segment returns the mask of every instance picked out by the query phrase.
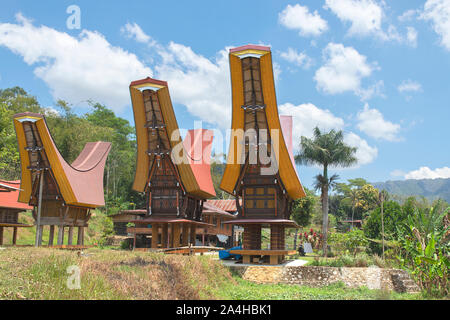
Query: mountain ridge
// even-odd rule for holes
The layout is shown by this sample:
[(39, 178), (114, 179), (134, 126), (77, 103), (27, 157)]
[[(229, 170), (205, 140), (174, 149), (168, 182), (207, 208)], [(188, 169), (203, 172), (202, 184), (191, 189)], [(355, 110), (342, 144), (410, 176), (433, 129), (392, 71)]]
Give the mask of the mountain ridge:
[(374, 187), (380, 189), (378, 190), (384, 189), (390, 193), (401, 196), (423, 196), (431, 200), (441, 198), (450, 203), (450, 178), (439, 178), (435, 179), (418, 179), (396, 180), (390, 180), (383, 182), (378, 182), (372, 183)]

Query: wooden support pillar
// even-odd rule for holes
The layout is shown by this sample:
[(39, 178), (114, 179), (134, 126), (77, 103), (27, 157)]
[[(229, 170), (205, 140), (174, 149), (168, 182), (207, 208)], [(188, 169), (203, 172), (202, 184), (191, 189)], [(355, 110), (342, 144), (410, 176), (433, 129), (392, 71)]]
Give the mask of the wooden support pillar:
[(39, 229), (38, 245), (39, 246), (43, 245), (42, 244), (43, 228), (45, 226), (41, 225), (40, 225), (38, 229)]
[(43, 241), (42, 240), (41, 236), (39, 234), (41, 230), (40, 228), (40, 224), (42, 207), (43, 183), (44, 185), (44, 172), (46, 171), (41, 171), (41, 173), (39, 176), (40, 183), (39, 188), (38, 202), (38, 206), (36, 220), (36, 230), (35, 245), (36, 247), (40, 245), (39, 242)]
[(73, 239), (73, 228), (75, 227), (71, 226), (69, 227), (68, 238), (68, 245), (72, 245)]
[(169, 234), (168, 228), (168, 224), (166, 223), (162, 225), (161, 230), (161, 247), (164, 248), (168, 248), (168, 241), (169, 237), (168, 232)]
[(4, 228), (5, 227), (0, 227), (0, 245), (3, 245)]
[(158, 248), (159, 232), (159, 224), (152, 223), (152, 233), (151, 248)]
[(196, 238), (196, 227), (195, 225), (191, 225), (190, 228), (190, 237), (189, 241), (192, 246), (195, 246)]
[(54, 236), (55, 226), (53, 225), (50, 226), (49, 236), (48, 245), (51, 246), (53, 245), (54, 241)]
[(243, 249), (250, 250), (260, 250), (261, 248), (261, 225), (257, 224), (253, 224), (255, 225), (248, 225), (244, 226), (243, 241)]
[(275, 255), (270, 255), (270, 265), (275, 265), (279, 264), (279, 256)]
[(133, 251), (136, 247), (136, 233), (134, 233), (133, 246)]
[(84, 227), (78, 227), (77, 238), (77, 245), (81, 245), (82, 243), (82, 228)]
[(270, 241), (270, 246), (271, 250), (285, 250), (285, 227), (283, 226), (275, 225), (271, 225), (270, 230), (271, 230)]
[(205, 246), (205, 235), (206, 234), (202, 233), (202, 245)]
[(17, 236), (18, 228), (16, 227), (13, 228), (13, 233), (12, 244), (15, 245), (16, 245), (17, 240)]
[(184, 246), (188, 246), (189, 242), (189, 232), (190, 228), (189, 224), (183, 224), (182, 229), (182, 240), (181, 245)]
[(80, 226), (79, 228), (78, 226), (78, 234), (77, 245), (84, 245), (84, 227)]
[(180, 245), (180, 237), (181, 229), (179, 224), (174, 223), (172, 224), (173, 230), (173, 243), (172, 247), (175, 248), (179, 247)]
[(64, 226), (58, 226), (58, 234), (57, 245), (63, 245), (64, 241)]

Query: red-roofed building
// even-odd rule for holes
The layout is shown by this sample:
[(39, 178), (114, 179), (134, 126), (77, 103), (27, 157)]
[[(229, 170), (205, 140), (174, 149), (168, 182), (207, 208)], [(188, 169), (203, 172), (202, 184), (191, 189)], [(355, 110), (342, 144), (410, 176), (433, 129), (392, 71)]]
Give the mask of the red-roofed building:
[(32, 210), (33, 208), (23, 203), (18, 202), (19, 193), (20, 187), (20, 180), (12, 181), (8, 181), (0, 180), (0, 245), (3, 245), (3, 240), (4, 228), (9, 227), (13, 228), (13, 235), (12, 242), (14, 246), (16, 244), (17, 236), (17, 231), (19, 227), (33, 227), (30, 225), (26, 225), (18, 222), (18, 217), (19, 213), (28, 210)]

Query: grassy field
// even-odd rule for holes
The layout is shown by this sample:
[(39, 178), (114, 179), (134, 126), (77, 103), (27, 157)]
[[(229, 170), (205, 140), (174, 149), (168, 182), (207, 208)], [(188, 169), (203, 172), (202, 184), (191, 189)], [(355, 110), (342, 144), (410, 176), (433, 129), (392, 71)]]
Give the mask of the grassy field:
[[(91, 245), (99, 242), (105, 226), (109, 227), (108, 223), (112, 229), (112, 223), (105, 215), (98, 211), (94, 211), (89, 222), (89, 228), (86, 229), (85, 234), (85, 245)], [(18, 230), (17, 245), (33, 245), (35, 242), (36, 227), (32, 227), (30, 228), (19, 228)], [(30, 225), (34, 225), (34, 220), (30, 212), (19, 213), (19, 222)], [(4, 228), (4, 245), (12, 244), (13, 228)], [(49, 227), (45, 226), (43, 234), (43, 245), (47, 245), (49, 237)], [(64, 244), (67, 244), (68, 240), (68, 228), (65, 228)], [(73, 244), (77, 244), (77, 230), (75, 229), (73, 236)], [(56, 239), (57, 229), (55, 229), (55, 233), (54, 244), (56, 244)]]
[[(74, 251), (40, 248), (8, 248), (0, 250), (0, 299), (237, 299), (276, 299), (352, 299), (422, 299), (421, 294), (402, 294), (366, 289), (368, 288), (350, 289), (340, 284), (319, 288), (291, 285), (256, 284), (242, 279), (238, 276), (233, 274), (217, 260), (207, 256), (193, 256), (165, 255), (160, 253), (136, 252), (107, 249), (92, 248), (80, 254)], [(80, 289), (69, 289), (66, 284), (70, 275), (67, 270), (71, 266), (77, 266), (81, 273)]]

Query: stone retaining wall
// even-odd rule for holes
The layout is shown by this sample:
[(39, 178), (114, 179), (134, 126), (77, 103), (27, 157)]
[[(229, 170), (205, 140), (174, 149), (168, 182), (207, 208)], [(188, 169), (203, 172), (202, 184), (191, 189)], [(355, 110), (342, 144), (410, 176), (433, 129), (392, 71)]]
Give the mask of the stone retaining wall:
[(344, 267), (340, 268), (332, 267), (308, 266), (233, 266), (232, 269), (240, 274), (242, 278), (251, 281), (261, 283), (280, 283), (304, 285), (314, 287), (326, 286), (338, 282), (343, 282), (347, 287), (356, 288), (364, 285), (370, 289), (375, 289), (394, 290), (398, 292), (418, 292), (419, 290), (416, 284), (410, 278), (406, 271), (397, 269), (383, 269), (376, 267), (361, 268), (353, 267)]

